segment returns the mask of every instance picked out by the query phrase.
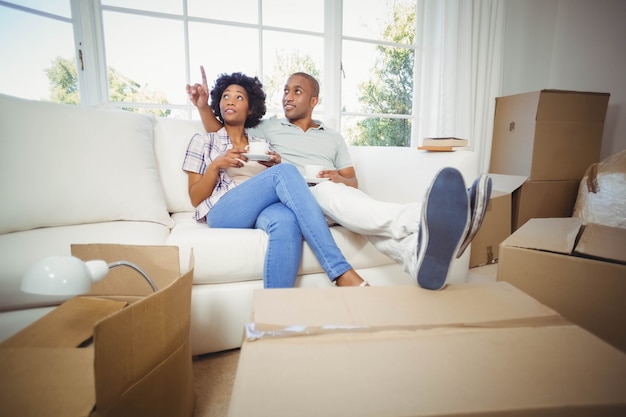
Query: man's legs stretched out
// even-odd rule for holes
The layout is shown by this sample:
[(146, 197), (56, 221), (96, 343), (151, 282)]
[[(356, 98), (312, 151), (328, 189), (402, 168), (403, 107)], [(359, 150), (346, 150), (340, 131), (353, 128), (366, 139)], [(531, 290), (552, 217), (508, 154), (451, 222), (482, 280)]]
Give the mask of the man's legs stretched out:
[(459, 171), (453, 168), (443, 168), (435, 177), (422, 204), (400, 204), (380, 202), (353, 188), (328, 182), (319, 184), (311, 189), (323, 212), (333, 220), (355, 233), (363, 234), (376, 248), (402, 265), (405, 271), (415, 278), (420, 286), (431, 289), (442, 289), (445, 285), (452, 260), (461, 256), (481, 226), (491, 192), (491, 179), (485, 174), (475, 180), (468, 193), (463, 178)]
[(327, 181), (310, 188), (324, 215), (351, 231), (366, 236), (380, 236), (400, 240), (411, 234), (417, 233), (420, 221), (421, 203), (402, 204), (385, 202), (374, 199), (362, 191), (342, 184)]

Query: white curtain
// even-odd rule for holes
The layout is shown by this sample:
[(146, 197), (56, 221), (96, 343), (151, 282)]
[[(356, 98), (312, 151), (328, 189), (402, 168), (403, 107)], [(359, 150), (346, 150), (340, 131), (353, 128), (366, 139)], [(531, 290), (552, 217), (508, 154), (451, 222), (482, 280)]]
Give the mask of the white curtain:
[(500, 95), (501, 83), (504, 6), (504, 0), (418, 0), (418, 26), (417, 41), (423, 48), (416, 54), (415, 87), (420, 101), (414, 104), (414, 112), (418, 117), (418, 127), (413, 129), (413, 145), (417, 146), (424, 137), (439, 137), (452, 136), (469, 139), (471, 148), (479, 155), (479, 172), (488, 172), (495, 103), (495, 98)]

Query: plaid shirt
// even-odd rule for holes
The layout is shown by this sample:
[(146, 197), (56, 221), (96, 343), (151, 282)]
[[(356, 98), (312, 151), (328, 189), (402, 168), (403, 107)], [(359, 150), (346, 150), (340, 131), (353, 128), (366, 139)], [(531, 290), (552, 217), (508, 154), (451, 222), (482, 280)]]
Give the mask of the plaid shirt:
[[(197, 134), (192, 137), (188, 146), (183, 163), (182, 170), (197, 173), (203, 175), (212, 161), (233, 147), (233, 145), (227, 133), (225, 128), (221, 128), (217, 133), (211, 133)], [(195, 214), (196, 221), (204, 221), (209, 211), (223, 195), (238, 185), (224, 170), (219, 170), (218, 179), (214, 189), (210, 196), (196, 207)], [(249, 136), (249, 142), (266, 141), (263, 139)]]

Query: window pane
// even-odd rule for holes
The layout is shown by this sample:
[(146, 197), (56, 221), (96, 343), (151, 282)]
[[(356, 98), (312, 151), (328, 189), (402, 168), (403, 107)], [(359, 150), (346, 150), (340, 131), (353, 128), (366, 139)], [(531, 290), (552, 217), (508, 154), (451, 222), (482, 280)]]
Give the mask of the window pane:
[[(47, 74), (47, 69), (51, 69), (56, 66), (56, 60), (61, 59), (61, 63), (69, 66), (65, 72), (76, 76), (76, 68), (72, 24), (2, 7), (0, 7), (0, 39), (4, 40), (0, 49), (0, 92), (11, 95), (30, 99), (43, 100), (52, 100), (50, 81)], [(70, 91), (73, 100), (62, 94), (55, 96), (54, 100), (77, 103), (79, 99), (76, 81), (72, 84), (70, 78), (66, 78), (55, 84), (61, 84), (69, 80), (71, 84)]]
[[(189, 30), (191, 83), (199, 82), (201, 81), (199, 68), (202, 64), (205, 68), (208, 83), (210, 88), (218, 76), (223, 73), (242, 72), (250, 76), (259, 76), (259, 70), (258, 31), (254, 29), (249, 29), (202, 23), (190, 23)], [(216, 41), (228, 38), (228, 42)]]
[(182, 4), (183, 6), (183, 0), (101, 0), (101, 4), (104, 6), (112, 6), (156, 12), (182, 15), (183, 11)]
[[(324, 28), (324, 0), (263, 0), (263, 25), (317, 32), (323, 32)], [(287, 37), (290, 35), (283, 35)]]
[(411, 114), (412, 108), (414, 51), (408, 49), (383, 46), (377, 46), (360, 42), (344, 41), (343, 46), (343, 67), (345, 74), (345, 78), (342, 83), (342, 107), (348, 112), (357, 112), (403, 114)]
[(369, 146), (392, 146), (405, 147), (410, 146), (411, 138), (411, 119), (403, 118), (387, 118), (365, 117), (343, 116), (341, 124), (341, 132), (347, 143), (352, 145)]
[(388, 40), (398, 43), (413, 44), (413, 35), (410, 39), (403, 36), (397, 36), (390, 29), (399, 22), (408, 22), (407, 17), (411, 17), (411, 30), (415, 33), (415, 22), (416, 0), (387, 0), (383, 2), (379, 0), (343, 0), (343, 35), (346, 36), (363, 38), (375, 40)]
[(256, 24), (258, 21), (258, 4), (257, 0), (239, 0), (235, 1), (211, 0), (188, 0), (188, 12), (189, 16), (245, 23), (251, 23)]
[[(264, 78), (264, 89), (267, 95), (267, 102), (268, 108), (277, 109), (282, 109), (282, 96), (285, 83), (289, 75), (295, 72), (305, 72), (315, 77), (320, 82), (320, 91), (323, 92), (323, 37), (288, 34), (272, 31), (264, 31)], [(323, 99), (316, 108), (316, 113), (323, 111)]]
[(103, 12), (107, 64), (109, 71), (109, 92), (111, 101), (125, 101), (142, 103), (164, 103), (185, 104), (187, 100), (184, 87), (185, 73), (183, 22), (172, 20), (107, 12)]
[(71, 9), (69, 0), (12, 0), (8, 2), (33, 9), (42, 11), (60, 16), (67, 18), (71, 18)]

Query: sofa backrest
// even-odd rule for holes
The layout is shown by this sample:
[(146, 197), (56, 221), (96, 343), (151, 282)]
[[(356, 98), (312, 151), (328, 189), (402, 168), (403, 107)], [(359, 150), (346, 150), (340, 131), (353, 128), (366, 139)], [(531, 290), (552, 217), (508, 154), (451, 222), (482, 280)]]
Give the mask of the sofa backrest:
[(187, 175), (182, 169), (183, 162), (188, 144), (193, 135), (204, 131), (201, 122), (196, 120), (185, 120), (157, 117), (154, 131), (156, 160), (164, 191), (168, 209), (170, 213), (195, 211), (188, 194), (188, 182)]
[(153, 142), (154, 116), (119, 110), (107, 110), (21, 99), (0, 94), (0, 228), (0, 234), (49, 226), (58, 226), (121, 220), (148, 221), (171, 225), (156, 165)]

